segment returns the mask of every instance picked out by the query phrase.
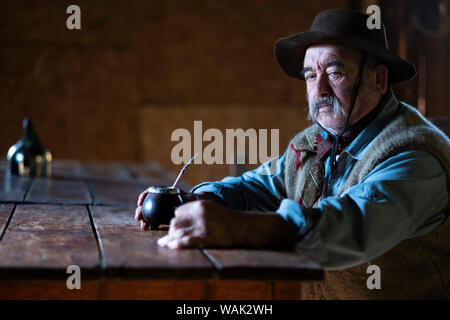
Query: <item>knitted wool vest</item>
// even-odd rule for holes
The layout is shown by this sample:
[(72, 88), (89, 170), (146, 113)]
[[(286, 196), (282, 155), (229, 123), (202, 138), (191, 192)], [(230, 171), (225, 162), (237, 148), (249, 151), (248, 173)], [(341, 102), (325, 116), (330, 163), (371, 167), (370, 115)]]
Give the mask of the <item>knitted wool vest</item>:
[[(303, 284), (303, 294), (305, 299), (367, 299), (450, 298), (450, 223), (448, 218), (445, 222), (426, 235), (402, 241), (392, 249), (366, 264), (337, 271), (326, 271), (326, 280), (321, 282), (311, 282)], [(426, 151), (439, 160), (450, 178), (450, 139), (411, 106), (400, 103), (398, 114), (388, 123), (368, 146), (354, 166), (344, 184), (335, 196), (339, 196), (349, 188), (363, 180), (379, 163), (401, 152), (412, 150)], [(287, 152), (285, 180), (288, 198), (297, 200), (302, 207), (315, 207), (320, 199), (319, 181), (323, 180), (323, 169), (316, 160), (317, 136), (321, 129), (318, 125), (313, 125), (300, 133), (293, 139)], [(368, 277), (367, 268), (371, 263), (379, 266), (382, 271), (382, 281), (385, 285), (379, 290), (368, 290), (366, 283)]]

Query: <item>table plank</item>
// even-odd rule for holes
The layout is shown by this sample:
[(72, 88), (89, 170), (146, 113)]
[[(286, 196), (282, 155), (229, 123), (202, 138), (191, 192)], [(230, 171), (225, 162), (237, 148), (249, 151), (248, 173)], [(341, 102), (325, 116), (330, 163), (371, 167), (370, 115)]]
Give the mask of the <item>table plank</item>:
[(99, 254), (96, 240), (90, 224), (88, 212), (86, 206), (76, 206), (25, 204), (18, 204), (4, 236), (0, 243), (0, 276), (18, 275), (27, 276), (38, 274), (46, 275), (57, 274), (67, 278), (66, 270), (69, 265), (78, 265), (86, 275), (99, 266)]
[(136, 205), (139, 194), (145, 190), (144, 186), (139, 185), (129, 182), (120, 182), (88, 181), (89, 188), (90, 188), (93, 199), (93, 203), (96, 205), (114, 205), (132, 207), (136, 207)]
[(23, 177), (15, 175), (6, 174), (2, 172), (0, 175), (0, 202), (19, 202), (23, 201), (25, 197), (31, 181), (31, 178), (27, 177)]
[(301, 252), (276, 250), (226, 249), (208, 249), (203, 251), (213, 263), (218, 270), (221, 278), (235, 278), (258, 279), (277, 279), (275, 280), (288, 279), (317, 280), (323, 279), (323, 273), (319, 265), (306, 258)]
[(176, 179), (176, 174), (170, 171), (165, 168), (160, 164), (156, 162), (140, 163), (130, 162), (126, 162), (122, 164), (128, 171), (132, 177), (139, 180), (147, 178), (153, 179), (151, 178), (169, 179)]
[(54, 179), (62, 179), (79, 180), (83, 180), (85, 177), (85, 173), (80, 162), (79, 161), (62, 159), (58, 159), (53, 161), (52, 166), (52, 173), (51, 177)]
[(51, 203), (52, 204), (92, 204), (92, 199), (88, 187), (85, 181), (75, 180), (68, 180), (52, 178), (53, 179), (43, 178), (35, 178), (27, 195), (26, 194), (25, 202)]
[(135, 179), (134, 179), (126, 167), (119, 163), (86, 163), (82, 165), (85, 174), (85, 178), (88, 184), (94, 205), (114, 205), (135, 207), (138, 196), (146, 188)]
[(5, 230), (6, 225), (10, 215), (14, 207), (14, 204), (0, 204), (0, 240), (2, 235)]
[(83, 163), (82, 168), (85, 178), (91, 180), (107, 182), (116, 181), (129, 182), (133, 181), (133, 177), (123, 164), (114, 162), (93, 162), (89, 163)]
[(107, 274), (112, 275), (119, 273), (129, 276), (141, 276), (153, 278), (160, 278), (164, 277), (188, 279), (193, 278), (206, 278), (214, 272), (211, 264), (199, 250), (172, 250), (158, 246), (156, 241), (168, 231), (144, 231), (139, 228), (139, 224), (134, 219), (134, 210), (116, 207), (92, 206), (90, 208), (102, 250)]
[(100, 299), (117, 300), (123, 299), (142, 300), (196, 300), (207, 299), (207, 281), (205, 280), (191, 279), (187, 280), (169, 279), (165, 280), (157, 279), (131, 279), (113, 278), (107, 277), (102, 285)]

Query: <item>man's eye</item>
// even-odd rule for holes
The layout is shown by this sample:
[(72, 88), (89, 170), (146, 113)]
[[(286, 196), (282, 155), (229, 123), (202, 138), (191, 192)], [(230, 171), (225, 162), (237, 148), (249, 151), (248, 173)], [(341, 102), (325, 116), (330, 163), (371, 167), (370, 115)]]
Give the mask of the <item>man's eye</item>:
[(337, 71), (333, 72), (331, 72), (327, 75), (334, 77), (337, 77), (342, 75), (342, 73)]
[(313, 80), (315, 77), (315, 75), (306, 75), (305, 78), (305, 80)]

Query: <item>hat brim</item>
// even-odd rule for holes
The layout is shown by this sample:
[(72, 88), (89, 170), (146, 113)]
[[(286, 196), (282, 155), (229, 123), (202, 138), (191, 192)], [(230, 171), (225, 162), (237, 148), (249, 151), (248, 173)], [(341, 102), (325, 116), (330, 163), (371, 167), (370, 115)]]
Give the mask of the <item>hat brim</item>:
[(398, 83), (406, 81), (413, 78), (416, 74), (415, 65), (401, 58), (391, 50), (377, 44), (358, 37), (319, 31), (308, 31), (293, 35), (277, 40), (274, 51), (276, 60), (286, 74), (292, 77), (303, 80), (301, 73), (303, 66), (303, 61), (306, 50), (310, 45), (323, 43), (344, 44), (367, 52), (378, 58), (379, 62), (385, 65), (388, 69), (388, 75), (391, 83)]

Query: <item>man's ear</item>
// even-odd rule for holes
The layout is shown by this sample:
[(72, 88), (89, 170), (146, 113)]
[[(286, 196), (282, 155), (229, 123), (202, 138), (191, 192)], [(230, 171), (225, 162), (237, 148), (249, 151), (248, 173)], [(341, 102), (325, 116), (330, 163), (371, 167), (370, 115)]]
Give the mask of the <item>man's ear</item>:
[(387, 90), (388, 80), (388, 70), (386, 66), (381, 64), (376, 67), (375, 71), (376, 75), (376, 88), (377, 92), (381, 95), (385, 94)]

